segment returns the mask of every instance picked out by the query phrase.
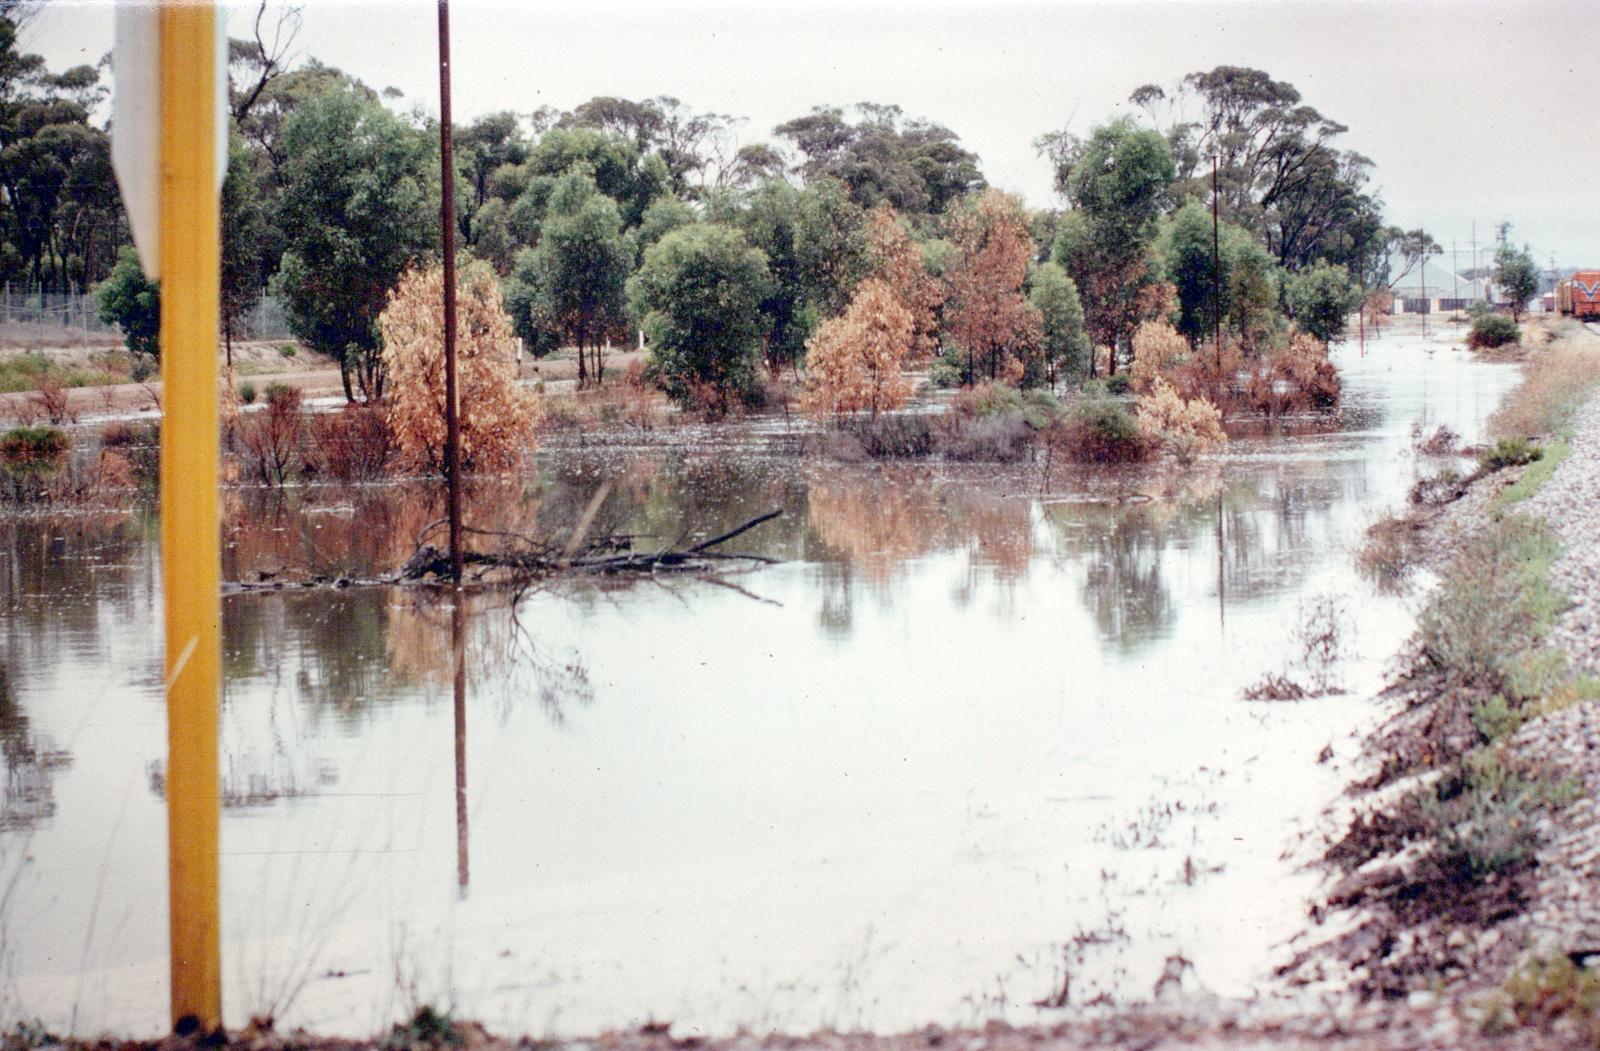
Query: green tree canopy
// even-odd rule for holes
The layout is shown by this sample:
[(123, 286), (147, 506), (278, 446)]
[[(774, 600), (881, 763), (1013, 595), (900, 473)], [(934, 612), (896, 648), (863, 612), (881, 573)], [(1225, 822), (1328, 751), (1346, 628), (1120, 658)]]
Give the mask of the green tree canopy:
[(588, 351), (595, 351), (595, 381), (600, 379), (599, 347), (607, 339), (625, 330), (627, 322), (626, 282), (632, 269), (634, 249), (623, 232), (618, 203), (598, 191), (592, 178), (580, 170), (562, 178), (553, 192), (541, 239), (517, 277), (532, 282), (531, 312), (539, 327), (548, 329), (579, 350), (579, 386), (588, 384)]
[(1074, 208), (1059, 220), (1052, 258), (1066, 269), (1076, 283), (1083, 300), (1088, 329), (1095, 342), (1117, 349), (1125, 344), (1145, 308), (1140, 292), (1153, 280), (1147, 261), (1175, 171), (1167, 143), (1158, 132), (1139, 129), (1127, 118), (1096, 128), (1088, 140), (1062, 159), (1058, 177)]
[(354, 399), (352, 379), (366, 398), (381, 397), (383, 376), (377, 323), (390, 291), (407, 265), (437, 249), (438, 202), (436, 144), (364, 93), (347, 88), (326, 90), (299, 103), (283, 128), (282, 192), (277, 199), (276, 218), (287, 242), (275, 286), (284, 299), (296, 334), (316, 349), (338, 359), (347, 397)]
[(1219, 304), (1224, 326), (1247, 339), (1270, 326), (1280, 293), (1277, 262), (1248, 230), (1230, 223), (1219, 224), (1217, 251), (1213, 252), (1213, 224), (1209, 209), (1191, 200), (1164, 223), (1155, 245), (1158, 276), (1174, 284), (1180, 312), (1175, 325), (1193, 346), (1213, 337)]
[(1497, 249), (1494, 263), (1493, 278), (1511, 305), (1514, 321), (1519, 321), (1526, 304), (1539, 292), (1539, 274), (1530, 252), (1526, 245), (1519, 251), (1508, 241), (1504, 241)]
[(644, 263), (629, 284), (629, 296), (649, 341), (651, 369), (668, 394), (680, 403), (723, 412), (735, 400), (754, 394), (763, 337), (768, 327), (759, 307), (770, 291), (765, 254), (750, 245), (738, 231), (720, 224), (704, 223), (674, 230), (646, 252)]
[(1291, 314), (1302, 329), (1324, 342), (1331, 342), (1343, 336), (1349, 314), (1359, 306), (1361, 292), (1342, 265), (1320, 262), (1314, 266), (1289, 276), (1285, 289), (1285, 298)]
[(233, 334), (239, 320), (258, 303), (264, 290), (265, 276), (262, 271), (262, 243), (265, 238), (266, 224), (258, 177), (242, 137), (235, 133), (230, 138), (227, 170), (221, 196), (221, 217), (220, 314), (228, 361), (231, 367)]
[(805, 155), (797, 170), (808, 181), (825, 175), (837, 179), (847, 188), (852, 198), (865, 210), (885, 201), (902, 213), (929, 215), (942, 213), (951, 202), (986, 186), (977, 155), (961, 146), (959, 138), (946, 127), (923, 120), (906, 120), (899, 106), (863, 103), (854, 107), (858, 119), (852, 124), (839, 107), (818, 106), (809, 114), (778, 125), (773, 132), (790, 141)]
[(1037, 265), (1029, 276), (1028, 300), (1042, 317), (1043, 337), (1042, 344), (1047, 383), (1053, 387), (1059, 376), (1072, 379), (1087, 375), (1091, 345), (1084, 325), (1084, 313), (1076, 285), (1063, 267), (1052, 261)]
[(125, 343), (130, 351), (158, 360), (160, 351), (160, 304), (159, 285), (146, 278), (132, 248), (123, 248), (109, 277), (96, 290), (98, 317), (105, 323), (118, 325), (124, 335)]

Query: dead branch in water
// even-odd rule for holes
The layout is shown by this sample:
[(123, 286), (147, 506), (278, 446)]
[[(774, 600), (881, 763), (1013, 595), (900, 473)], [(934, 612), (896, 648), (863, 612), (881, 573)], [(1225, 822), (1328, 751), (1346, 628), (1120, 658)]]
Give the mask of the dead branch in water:
[[(523, 536), (515, 538), (523, 542), (523, 549), (498, 552), (465, 551), (464, 561), (483, 570), (507, 569), (513, 577), (521, 575), (544, 576), (564, 571), (600, 574), (708, 571), (718, 562), (738, 561), (769, 564), (779, 561), (768, 556), (745, 552), (725, 552), (710, 550), (782, 514), (782, 510), (773, 510), (746, 522), (735, 528), (689, 548), (642, 552), (632, 550), (633, 536), (605, 536), (589, 541), (581, 554), (571, 554), (572, 544), (559, 552), (551, 545), (533, 542)], [(448, 553), (425, 543), (400, 570), (400, 580), (416, 580), (444, 575), (448, 570)]]
[[(783, 514), (781, 509), (768, 512), (714, 537), (688, 547), (680, 547), (683, 537), (659, 551), (635, 551), (635, 535), (619, 534), (582, 539), (583, 524), (565, 544), (558, 544), (515, 533), (463, 527), (467, 534), (500, 538), (505, 544), (499, 551), (466, 550), (462, 553), (469, 583), (524, 588), (531, 583), (564, 574), (576, 573), (609, 576), (624, 574), (692, 573), (707, 574), (727, 567), (730, 563), (775, 564), (781, 560), (757, 553), (714, 550), (723, 544)], [(449, 552), (426, 542), (427, 536), (444, 522), (429, 523), (418, 535), (416, 551), (395, 573), (382, 577), (320, 576), (297, 582), (264, 577), (261, 581), (229, 583), (228, 590), (241, 592), (301, 588), (437, 582), (450, 578)]]

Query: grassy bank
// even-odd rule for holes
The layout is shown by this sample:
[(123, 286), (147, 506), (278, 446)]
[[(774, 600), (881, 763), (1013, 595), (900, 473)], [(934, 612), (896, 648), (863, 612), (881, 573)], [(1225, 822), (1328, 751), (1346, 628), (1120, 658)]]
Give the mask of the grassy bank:
[(1600, 681), (1572, 670), (1550, 632), (1570, 600), (1552, 585), (1550, 570), (1562, 550), (1554, 530), (1523, 508), (1573, 454), (1574, 415), (1600, 387), (1600, 340), (1579, 329), (1526, 352), (1524, 379), (1490, 420), (1491, 447), (1479, 451), (1477, 468), (1465, 478), (1423, 479), (1407, 512), (1371, 528), (1362, 564), (1393, 581), (1428, 548), (1454, 546), (1436, 588), (1425, 600), (1402, 673), (1388, 690), (1402, 707), (1368, 744), (1375, 771), (1362, 786), (1368, 802), (1326, 857), (1343, 877), (1328, 897), (1329, 908), (1352, 910), (1357, 925), (1335, 943), (1357, 989), (1369, 997), (1393, 998), (1447, 988), (1478, 996), (1482, 1024), (1494, 1028), (1569, 1026), (1554, 1004), (1568, 1001), (1593, 1033), (1594, 998), (1567, 992), (1595, 986), (1587, 970), (1571, 974), (1547, 960), (1530, 960), (1502, 934), (1537, 906), (1536, 856), (1580, 791), (1570, 776), (1523, 748), (1518, 730), (1544, 716), (1600, 697)]

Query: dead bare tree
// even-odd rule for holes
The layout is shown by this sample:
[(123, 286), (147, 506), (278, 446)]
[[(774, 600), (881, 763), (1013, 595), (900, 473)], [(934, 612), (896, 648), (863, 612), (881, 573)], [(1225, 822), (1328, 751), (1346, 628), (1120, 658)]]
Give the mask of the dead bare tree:
[(241, 67), (249, 72), (254, 81), (247, 87), (241, 85), (232, 93), (231, 108), (236, 122), (242, 123), (271, 81), (285, 72), (295, 56), (291, 49), (302, 25), (302, 6), (298, 4), (270, 4), (276, 13), (269, 18), (269, 0), (260, 0), (253, 23), (253, 34), (250, 40), (233, 39), (229, 40), (229, 65)]

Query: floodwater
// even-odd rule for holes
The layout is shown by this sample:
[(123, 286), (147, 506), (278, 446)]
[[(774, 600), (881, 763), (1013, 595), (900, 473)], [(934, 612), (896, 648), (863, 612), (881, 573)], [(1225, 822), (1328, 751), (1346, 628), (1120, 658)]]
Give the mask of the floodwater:
[[(1419, 469), (1411, 428), (1445, 423), (1472, 442), (1516, 371), (1393, 335), (1359, 355), (1345, 346), (1342, 413), (1236, 439), (1226, 455), (1190, 471), (1076, 472), (1027, 466), (802, 463), (787, 454), (783, 420), (723, 432), (552, 444), (540, 477), (480, 486), (468, 522), (496, 530), (557, 529), (608, 485), (596, 527), (672, 540), (714, 533), (774, 507), (785, 515), (729, 545), (784, 561), (714, 580), (656, 579), (467, 600), (380, 587), (231, 594), (224, 599), (222, 903), (228, 1024), (264, 1014), (326, 1032), (368, 1034), (428, 1003), (507, 1031), (562, 1036), (670, 1022), (675, 1034), (1045, 1020), (1086, 1004), (1147, 1000), (1164, 971), (1184, 971), (1184, 987), (1242, 996), (1265, 981), (1305, 916), (1318, 817), (1348, 779), (1359, 736), (1380, 714), (1370, 695), (1412, 624), (1407, 598), (1379, 594), (1351, 569), (1364, 526), (1400, 503)], [(168, 1022), (158, 529), (147, 514), (2, 522), (0, 733), (6, 772), (0, 815), (5, 1018), (38, 1017), (57, 1030), (157, 1034)], [(396, 487), (228, 495), (226, 576), (360, 573), (404, 559), (439, 503)], [(1246, 702), (1240, 692), (1271, 671), (1349, 691), (1295, 703)], [(1304, 635), (1320, 621), (1338, 627), (1334, 661), (1308, 667)]]

